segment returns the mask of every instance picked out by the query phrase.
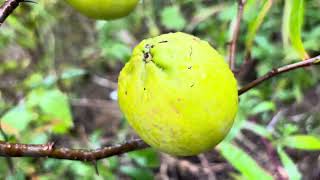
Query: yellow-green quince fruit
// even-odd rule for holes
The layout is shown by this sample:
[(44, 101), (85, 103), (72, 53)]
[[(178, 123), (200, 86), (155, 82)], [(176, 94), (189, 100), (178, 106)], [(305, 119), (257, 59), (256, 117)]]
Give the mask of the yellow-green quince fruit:
[(179, 32), (177, 33), (171, 33), (162, 35), (142, 41), (134, 50), (131, 58), (122, 70), (118, 80), (118, 97), (120, 108), (128, 121), (135, 131), (146, 143), (159, 150), (166, 153), (179, 156), (189, 156), (198, 154), (210, 150), (222, 140), (226, 136), (232, 125), (238, 109), (238, 100), (237, 83), (233, 74), (226, 63), (223, 57), (205, 41), (193, 36)]
[(110, 20), (120, 18), (126, 16), (132, 11), (133, 11), (137, 4), (139, 0), (66, 0), (67, 4), (68, 3), (74, 8), (78, 11), (87, 16), (94, 19), (99, 19)]

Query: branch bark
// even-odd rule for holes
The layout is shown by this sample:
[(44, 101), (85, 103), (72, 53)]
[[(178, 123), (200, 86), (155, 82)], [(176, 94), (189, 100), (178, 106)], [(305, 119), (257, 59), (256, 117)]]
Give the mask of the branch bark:
[(261, 77), (255, 80), (241, 88), (238, 92), (238, 94), (239, 96), (243, 94), (253, 88), (259, 85), (263, 82), (273, 77), (289, 71), (291, 71), (299, 68), (320, 64), (320, 55), (317, 56), (313, 58), (295, 63), (291, 64), (269, 71), (268, 73)]
[(2, 5), (0, 8), (0, 26), (1, 26), (8, 16), (18, 7), (21, 2), (24, 2), (24, 0), (6, 0)]
[(0, 156), (9, 157), (33, 157), (37, 158), (42, 157), (49, 158), (62, 159), (84, 161), (96, 161), (108, 157), (121, 154), (132, 151), (146, 148), (149, 146), (140, 139), (136, 139), (122, 144), (98, 149), (89, 150), (79, 149), (60, 148), (54, 146), (54, 143), (49, 143), (40, 145), (24, 144), (19, 144), (4, 142), (0, 142)]

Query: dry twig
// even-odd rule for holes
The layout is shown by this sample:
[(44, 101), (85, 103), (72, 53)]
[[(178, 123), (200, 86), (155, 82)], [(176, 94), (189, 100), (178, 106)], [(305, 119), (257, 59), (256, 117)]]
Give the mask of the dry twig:
[(2, 24), (11, 13), (18, 7), (21, 2), (26, 2), (23, 0), (6, 0), (0, 8), (0, 27)]
[(232, 39), (230, 43), (229, 50), (229, 66), (233, 72), (234, 70), (235, 72), (235, 57), (237, 45), (237, 40), (239, 36), (240, 27), (241, 21), (243, 14), (243, 9), (246, 2), (246, 0), (238, 0), (238, 10), (236, 20), (232, 33)]
[(255, 80), (241, 88), (238, 92), (239, 96), (251, 89), (257, 86), (263, 82), (273, 77), (289, 71), (291, 71), (299, 68), (306, 67), (318, 64), (320, 64), (320, 55), (316, 56), (307, 60), (291, 64), (275, 69), (272, 70), (263, 76)]

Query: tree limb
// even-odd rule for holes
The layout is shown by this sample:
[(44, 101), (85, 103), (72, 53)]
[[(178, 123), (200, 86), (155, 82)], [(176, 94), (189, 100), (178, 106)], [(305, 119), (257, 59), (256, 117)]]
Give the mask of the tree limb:
[(127, 152), (146, 148), (148, 145), (139, 139), (135, 139), (137, 140), (132, 140), (122, 144), (113, 146), (96, 149), (90, 150), (78, 149), (74, 149), (55, 147), (53, 143), (49, 143), (40, 145), (26, 144), (19, 144), (11, 143), (0, 141), (0, 156), (9, 157), (33, 157), (37, 158), (42, 157), (48, 158), (63, 159), (83, 161), (96, 161), (108, 157), (122, 154)]

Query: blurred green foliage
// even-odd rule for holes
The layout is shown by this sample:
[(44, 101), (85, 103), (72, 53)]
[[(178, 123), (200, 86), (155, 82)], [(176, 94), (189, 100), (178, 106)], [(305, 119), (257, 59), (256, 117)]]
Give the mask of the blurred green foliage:
[[(69, 7), (64, 1), (52, 0), (40, 0), (35, 4), (23, 3), (0, 28), (0, 102), (1, 124), (10, 142), (33, 143), (45, 143), (55, 138), (70, 137), (74, 136), (75, 116), (71, 102), (73, 98), (81, 97), (81, 91), (84, 85), (89, 82), (88, 77), (96, 75), (116, 74), (121, 66), (129, 59), (134, 46), (143, 39), (172, 31), (185, 31), (208, 41), (221, 53), (227, 57), (229, 44), (236, 19), (237, 9), (237, 1), (174, 0), (169, 1), (157, 0), (143, 0), (132, 14), (125, 18), (113, 21), (94, 21), (82, 16)], [(244, 136), (244, 131), (249, 131), (270, 143), (290, 179), (300, 179), (303, 175), (295, 162), (286, 151), (288, 147), (292, 149), (320, 151), (320, 116), (310, 106), (296, 119), (283, 112), (292, 111), (294, 105), (308, 102), (307, 92), (318, 87), (320, 75), (318, 68), (297, 70), (273, 79), (241, 96), (240, 101), (240, 109), (234, 126), (226, 140), (217, 148), (220, 153), (237, 171), (224, 172), (231, 178), (239, 179), (243, 178), (254, 179), (261, 177), (272, 179), (270, 172), (262, 166), (261, 159), (242, 148), (237, 141), (251, 141)], [(320, 16), (319, 12), (320, 4), (318, 0), (300, 1), (283, 0), (277, 1), (264, 0), (258, 1), (248, 0), (244, 10), (243, 20), (241, 24), (236, 61), (238, 68), (242, 65), (245, 57), (251, 57), (252, 67), (248, 67), (250, 72), (239, 78), (239, 86), (244, 84), (278, 66), (298, 61), (307, 57), (320, 54)], [(147, 149), (141, 151), (131, 152), (118, 157), (113, 157), (99, 161), (100, 176), (96, 175), (94, 167), (89, 163), (56, 160), (52, 159), (39, 159), (25, 158), (13, 159), (15, 172), (11, 175), (5, 158), (0, 159), (0, 178), (14, 179), (37, 178), (42, 179), (75, 178), (80, 177), (86, 179), (120, 179), (124, 177), (135, 179), (153, 179), (161, 164), (158, 151)], [(104, 144), (100, 141), (105, 135), (103, 127), (98, 127), (89, 134), (88, 141), (85, 145), (90, 148), (97, 148)], [(124, 125), (113, 138), (115, 143), (124, 139), (122, 134), (128, 135), (128, 128), (125, 122), (120, 122)], [(75, 148), (84, 146), (79, 140), (64, 143)], [(0, 134), (0, 140), (5, 140), (4, 134)], [(276, 124), (269, 123), (276, 119)]]

